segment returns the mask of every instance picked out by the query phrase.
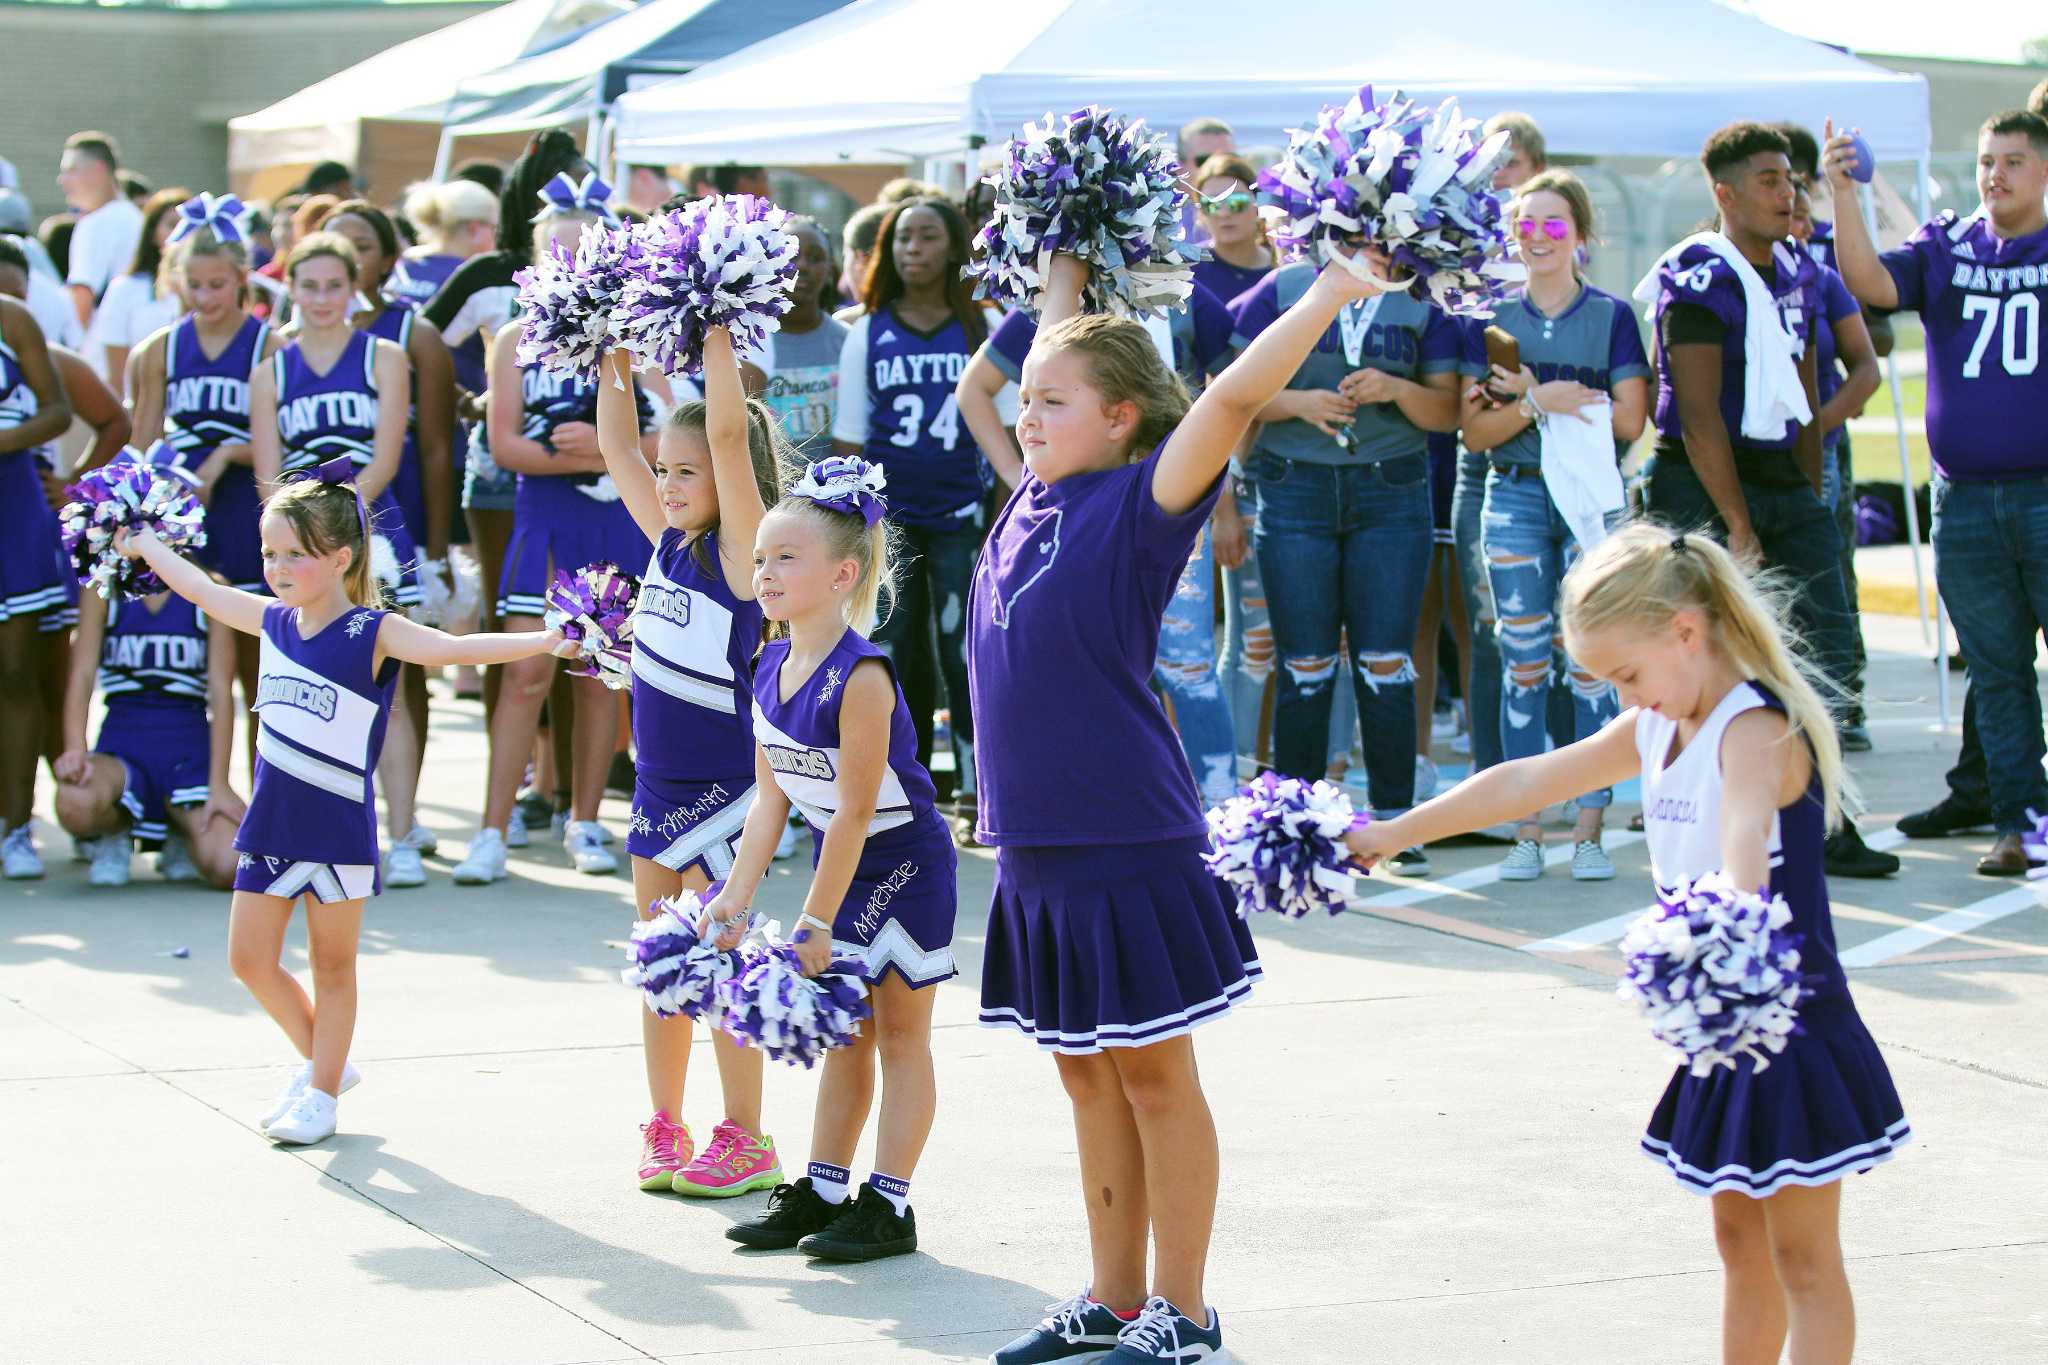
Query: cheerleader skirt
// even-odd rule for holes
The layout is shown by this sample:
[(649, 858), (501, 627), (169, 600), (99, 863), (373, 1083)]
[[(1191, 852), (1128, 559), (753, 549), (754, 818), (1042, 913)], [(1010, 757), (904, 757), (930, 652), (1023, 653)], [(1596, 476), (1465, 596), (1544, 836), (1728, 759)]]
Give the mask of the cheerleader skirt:
[[(508, 544), (499, 583), (498, 616), (543, 616), (546, 590), (554, 572), (572, 572), (595, 563), (610, 562), (633, 574), (642, 571), (652, 555), (652, 547), (622, 500), (590, 497), (562, 476), (522, 476), (513, 532)], [(581, 486), (610, 490), (608, 479), (601, 484)]]
[(245, 465), (229, 465), (214, 484), (206, 515), (207, 543), (199, 557), (201, 563), (241, 590), (267, 593), (263, 575), (260, 530), (262, 503), (253, 470)]
[[(957, 913), (957, 855), (948, 828), (933, 812), (908, 825), (869, 837), (833, 926), (834, 957), (862, 963), (861, 978), (873, 985), (893, 971), (912, 989), (935, 985), (958, 974), (951, 946)], [(813, 827), (813, 871), (822, 848), (823, 834)]]
[(0, 537), (0, 621), (72, 608), (74, 621), (77, 586), (63, 551), (56, 513), (49, 506), (34, 455), (28, 450), (0, 456), (0, 505), (23, 510), (8, 534)]
[(1789, 1185), (1821, 1186), (1883, 1163), (1910, 1140), (1911, 1131), (1882, 1055), (1846, 995), (1836, 1000), (1810, 1001), (1801, 1010), (1802, 1031), (1761, 1069), (1751, 1057), (1696, 1077), (1681, 1065), (1652, 1114), (1640, 1146), (1647, 1156), (1665, 1166), (1685, 1188), (1701, 1194), (1735, 1192), (1762, 1199)]
[(988, 1027), (1017, 1029), (1050, 1051), (1071, 1055), (1091, 1054), (1112, 1047), (1141, 1047), (1182, 1035), (1229, 1012), (1248, 996), (1261, 971), (1248, 925), (1226, 902), (1224, 890), (1200, 861), (1207, 839), (1196, 837), (1134, 845), (998, 847), (996, 880), (985, 944), (980, 1022)]
[(637, 773), (626, 844), (628, 853), (680, 872), (700, 866), (712, 881), (728, 877), (756, 788), (752, 773), (722, 781), (702, 782), (672, 780), (644, 771)]

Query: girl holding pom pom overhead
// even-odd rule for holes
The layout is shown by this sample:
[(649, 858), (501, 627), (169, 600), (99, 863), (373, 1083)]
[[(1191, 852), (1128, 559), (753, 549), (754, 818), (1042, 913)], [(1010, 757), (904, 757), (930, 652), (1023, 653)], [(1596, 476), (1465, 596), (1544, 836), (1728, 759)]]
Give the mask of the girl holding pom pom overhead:
[[(610, 351), (596, 391), (597, 443), (626, 509), (653, 546), (634, 614), (632, 717), (637, 773), (626, 849), (631, 854), (635, 904), (643, 920), (658, 915), (658, 901), (705, 890), (730, 872), (756, 784), (749, 687), (763, 626), (752, 577), (751, 547), (764, 511), (779, 498), (783, 443), (771, 413), (746, 397), (730, 332), (715, 326), (705, 336), (703, 400), (680, 403), (661, 424), (651, 472), (643, 456), (630, 353)], [(701, 1151), (680, 1119), (694, 1023), (688, 1013), (663, 1017), (642, 1013), (645, 1068), (653, 1114), (644, 1126), (638, 1179), (641, 1189), (726, 1198), (775, 1186), (783, 1176), (774, 1142), (761, 1128), (762, 1057), (711, 1029), (725, 1112)]]
[[(1091, 1242), (1091, 1283), (993, 1359), (1006, 1365), (1108, 1351), (1116, 1362), (1179, 1361), (1221, 1350), (1223, 1336), (1202, 1284), (1218, 1186), (1217, 1134), (1198, 1078), (1191, 1031), (1245, 999), (1260, 970), (1249, 932), (1203, 864), (1206, 828), (1193, 776), (1150, 684), (1166, 606), (1220, 490), (1228, 458), (1256, 416), (1285, 386), (1345, 306), (1377, 288), (1340, 266), (1323, 271), (1192, 403), (1139, 322), (1079, 313), (1088, 269), (1064, 254), (1054, 258), (1037, 339), (1024, 364), (1019, 438), (1028, 473), (995, 525), (977, 568), (969, 607), (970, 679), (983, 725), (979, 840), (997, 846), (997, 877), (986, 946), (980, 1021), (1021, 1031), (1052, 1053), (1073, 1107)], [(1156, 1257), (1146, 1278), (1148, 1234)]]
[[(811, 1162), (804, 1178), (777, 1187), (764, 1214), (728, 1230), (731, 1239), (756, 1248), (790, 1248), (832, 1260), (865, 1261), (916, 1250), (916, 1220), (909, 1204), (909, 1184), (934, 1118), (937, 1097), (929, 1041), (935, 986), (957, 973), (950, 948), (956, 911), (956, 857), (950, 832), (935, 809), (933, 781), (916, 757), (914, 724), (888, 655), (868, 639), (891, 568), (881, 469), (857, 458), (834, 457), (814, 463), (759, 527), (754, 554), (754, 590), (777, 635), (763, 649), (754, 674), (753, 698), (758, 790), (732, 872), (710, 910), (727, 943), (736, 939), (793, 806), (814, 833), (814, 876), (793, 943), (802, 972), (816, 978), (829, 967), (855, 971), (869, 986), (874, 1018), (846, 1045), (828, 1051), (818, 1093)], [(873, 1174), (850, 1199), (851, 1165), (872, 1102), (877, 1056), (884, 1079)]]
[(1583, 557), (1564, 582), (1562, 613), (1569, 651), (1581, 667), (1616, 686), (1624, 711), (1599, 732), (1568, 747), (1492, 768), (1406, 814), (1353, 831), (1346, 843), (1367, 864), (1401, 848), (1507, 820), (1586, 791), (1640, 775), (1651, 867), (1665, 897), (1718, 873), (1739, 893), (1760, 889), (1787, 905), (1808, 997), (1798, 1006), (1798, 1027), (1774, 1056), (1744, 1055), (1724, 1064), (1681, 1066), (1652, 1114), (1641, 1148), (1689, 1190), (1712, 1196), (1715, 1237), (1725, 1266), (1724, 1359), (1743, 1362), (1776, 1361), (1788, 1337), (1795, 1362), (1848, 1362), (1854, 1338), (1853, 1309), (1838, 1236), (1842, 1177), (1887, 1161), (1911, 1134), (1883, 1058), (1856, 1011), (1836, 951), (1823, 866), (1824, 833), (1837, 820), (1845, 781), (1833, 723), (1772, 610), (1724, 548), (1707, 538), (1641, 522), (1618, 530)]
[[(500, 663), (566, 647), (557, 631), (453, 637), (385, 610), (371, 573), (372, 515), (356, 489), (354, 460), (343, 453), (279, 488), (266, 502), (261, 525), (265, 581), (275, 599), (222, 585), (148, 531), (121, 534), (116, 547), (144, 561), (173, 591), (215, 621), (260, 638), (259, 676), (254, 706), (258, 751), (252, 793), (233, 844), (238, 855), (231, 908), (229, 954), (235, 972), (304, 1059), (258, 1125), (279, 1143), (317, 1143), (335, 1131), (338, 1095), (361, 1079), (347, 1060), (357, 1009), (355, 956), (366, 899), (381, 890), (371, 774), (384, 744), (400, 663), (427, 666)], [(314, 986), (312, 997), (278, 961), (293, 908), (305, 901)]]

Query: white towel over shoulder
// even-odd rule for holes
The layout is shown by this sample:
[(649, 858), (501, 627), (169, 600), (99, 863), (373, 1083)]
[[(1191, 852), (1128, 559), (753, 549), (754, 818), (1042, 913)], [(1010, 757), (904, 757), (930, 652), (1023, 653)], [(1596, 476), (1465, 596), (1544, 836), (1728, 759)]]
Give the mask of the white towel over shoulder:
[(1813, 416), (1798, 370), (1801, 342), (1783, 326), (1776, 299), (1757, 271), (1722, 232), (1702, 232), (1684, 240), (1667, 252), (1637, 286), (1632, 297), (1648, 306), (1656, 303), (1659, 273), (1689, 247), (1699, 244), (1709, 247), (1727, 263), (1744, 290), (1746, 309), (1744, 404), (1741, 437), (1771, 442), (1782, 439), (1787, 422), (1809, 423)]

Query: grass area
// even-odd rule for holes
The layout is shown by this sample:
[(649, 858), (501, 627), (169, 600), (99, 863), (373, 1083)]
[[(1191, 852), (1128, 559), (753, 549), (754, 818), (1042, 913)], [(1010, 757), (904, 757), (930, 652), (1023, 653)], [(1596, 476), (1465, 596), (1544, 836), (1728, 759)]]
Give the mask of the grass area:
[[(1931, 476), (1931, 455), (1925, 435), (1910, 425), (1925, 417), (1926, 378), (1916, 365), (1916, 372), (1899, 374), (1900, 407), (1909, 423), (1905, 444), (1913, 484), (1926, 484)], [(1898, 477), (1896, 439), (1889, 430), (1882, 433), (1866, 430), (1855, 432), (1856, 478), (1860, 481), (1896, 481)], [(1902, 358), (1922, 352), (1925, 337), (1915, 318), (1901, 317), (1894, 320), (1895, 336), (1894, 358)], [(1861, 417), (1890, 424), (1894, 411), (1889, 380), (1882, 366), (1879, 387), (1866, 404)]]

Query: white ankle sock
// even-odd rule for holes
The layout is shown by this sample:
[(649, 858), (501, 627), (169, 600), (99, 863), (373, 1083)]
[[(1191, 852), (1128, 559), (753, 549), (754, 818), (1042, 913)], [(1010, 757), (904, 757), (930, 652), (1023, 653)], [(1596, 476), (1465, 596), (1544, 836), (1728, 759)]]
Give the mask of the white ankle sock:
[(909, 1205), (908, 1195), (911, 1181), (876, 1171), (867, 1183), (891, 1203), (899, 1217), (905, 1214)]
[(834, 1204), (843, 1202), (849, 1197), (850, 1173), (848, 1169), (828, 1163), (814, 1160), (808, 1163), (807, 1173), (817, 1194), (827, 1202)]

